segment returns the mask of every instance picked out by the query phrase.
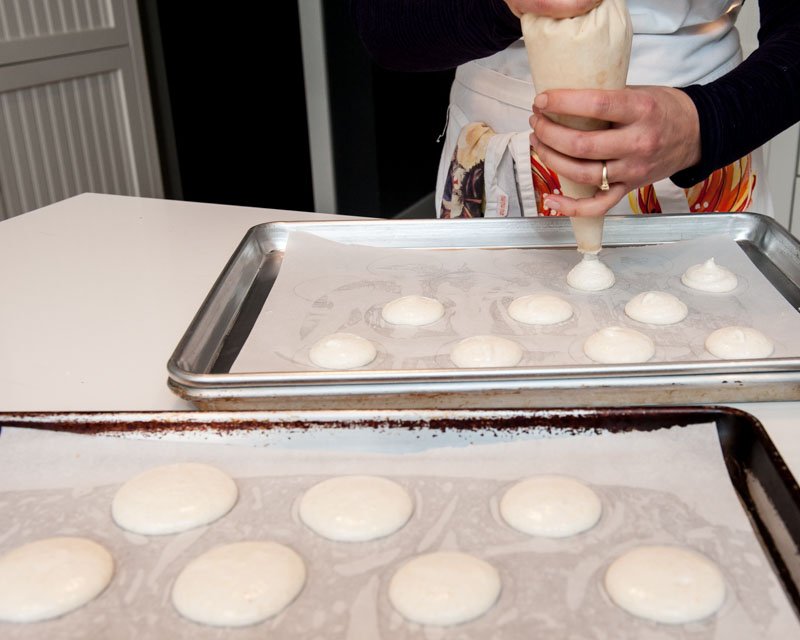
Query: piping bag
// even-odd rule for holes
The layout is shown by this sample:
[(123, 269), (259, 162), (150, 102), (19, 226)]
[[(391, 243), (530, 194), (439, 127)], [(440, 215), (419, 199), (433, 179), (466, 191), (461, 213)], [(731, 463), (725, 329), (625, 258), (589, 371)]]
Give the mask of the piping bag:
[[(602, 0), (595, 8), (583, 15), (571, 18), (557, 19), (528, 14), (521, 15), (521, 25), (534, 87), (537, 93), (553, 89), (623, 89), (626, 84), (631, 49), (632, 33), (631, 21), (625, 0)], [(570, 217), (579, 252), (597, 255), (602, 246), (604, 216)], [(589, 118), (551, 115), (547, 117), (568, 127), (584, 130), (596, 130), (611, 127), (609, 122)], [(575, 183), (564, 177), (559, 177), (563, 193), (572, 198), (592, 197), (599, 187)]]

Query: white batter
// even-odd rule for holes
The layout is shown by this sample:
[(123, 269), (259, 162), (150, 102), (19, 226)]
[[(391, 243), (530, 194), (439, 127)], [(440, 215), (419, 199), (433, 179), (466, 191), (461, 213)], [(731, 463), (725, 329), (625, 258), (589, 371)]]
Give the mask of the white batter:
[(521, 361), (523, 354), (523, 349), (518, 343), (501, 337), (488, 335), (479, 335), (464, 339), (455, 345), (450, 354), (451, 359), (456, 366), (462, 368), (481, 367), (509, 367), (517, 365)]
[(683, 284), (690, 288), (706, 292), (721, 293), (732, 291), (738, 286), (738, 280), (735, 274), (726, 268), (716, 264), (714, 258), (710, 258), (706, 262), (689, 267), (682, 276), (681, 280)]
[(772, 340), (754, 328), (738, 326), (730, 326), (713, 331), (706, 339), (705, 347), (713, 355), (722, 359), (748, 359), (769, 357), (774, 352), (774, 344)]
[(320, 367), (330, 369), (354, 369), (368, 364), (374, 360), (377, 354), (376, 348), (372, 342), (355, 334), (341, 332), (328, 335), (316, 342), (311, 348), (309, 355), (311, 362)]
[(432, 298), (415, 295), (411, 295), (396, 299), (383, 306), (381, 314), (383, 319), (390, 324), (401, 325), (421, 326), (434, 323), (443, 317), (445, 310), (441, 302)]
[(372, 540), (390, 535), (404, 526), (413, 513), (414, 504), (408, 492), (397, 483), (384, 478), (372, 476), (343, 476), (326, 480), (310, 488), (302, 497), (299, 508), (299, 515), (303, 522), (316, 533), (330, 540), (352, 542)]
[(154, 468), (141, 473), (127, 482), (118, 490), (112, 502), (112, 518), (122, 529), (145, 535), (164, 535), (188, 530), (217, 520), (230, 511), (237, 501), (238, 491), (235, 481), (222, 471), (209, 465), (194, 463), (179, 463)]
[(566, 321), (573, 316), (573, 308), (568, 302), (557, 296), (541, 293), (524, 296), (513, 300), (508, 308), (509, 315), (515, 320), (526, 324), (539, 325), (551, 325)]
[(599, 291), (611, 288), (615, 283), (615, 277), (613, 273), (599, 258), (596, 254), (584, 253), (582, 260), (567, 274), (567, 281), (568, 285), (575, 289), (583, 291)]
[(602, 329), (590, 336), (584, 343), (584, 353), (593, 361), (605, 364), (619, 364), (644, 362), (652, 358), (655, 352), (654, 342), (646, 335), (633, 329), (617, 326), (611, 326)]
[(726, 590), (724, 579), (716, 565), (705, 556), (691, 549), (674, 546), (642, 546), (634, 549), (617, 558), (609, 567), (605, 576), (605, 588), (615, 604), (636, 616), (664, 623), (681, 624), (703, 619), (715, 613), (724, 602)]
[(669, 293), (658, 291), (647, 291), (634, 296), (625, 306), (625, 313), (631, 318), (640, 322), (655, 325), (666, 325), (678, 323), (685, 319), (688, 314), (688, 306), (675, 296)]
[(172, 603), (182, 616), (199, 623), (214, 626), (238, 627), (256, 624), (280, 612), (296, 598), (305, 584), (306, 570), (302, 558), (289, 547), (271, 541), (246, 541), (216, 547), (191, 561), (179, 574), (172, 589)]
[(594, 527), (599, 520), (602, 512), (602, 504), (598, 496), (590, 487), (571, 477), (552, 475), (542, 475), (529, 478), (514, 485), (503, 496), (500, 503), (500, 512), (503, 519), (513, 528), (530, 535), (555, 538), (572, 536)]
[(485, 561), (464, 553), (442, 551), (419, 556), (403, 564), (391, 579), (388, 594), (392, 604), (407, 620), (427, 625), (448, 626), (470, 621), (486, 613), (496, 602), (501, 590), (501, 581), (497, 570)]
[(104, 547), (88, 539), (71, 537), (54, 537), (29, 543), (11, 550), (0, 558), (0, 622), (33, 622), (55, 618), (81, 607), (99, 595), (110, 583), (114, 570), (114, 563), (111, 555)]

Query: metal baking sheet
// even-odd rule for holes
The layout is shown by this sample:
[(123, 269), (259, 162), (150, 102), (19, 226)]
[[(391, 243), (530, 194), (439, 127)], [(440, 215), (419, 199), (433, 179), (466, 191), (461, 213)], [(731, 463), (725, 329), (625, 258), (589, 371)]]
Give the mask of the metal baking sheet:
[[(235, 441), (264, 446), (297, 449), (325, 446), (368, 451), (389, 447), (393, 450), (407, 451), (500, 441), (524, 440), (530, 432), (566, 437), (591, 433), (648, 432), (673, 427), (708, 424), (715, 425), (729, 480), (796, 614), (800, 612), (800, 490), (760, 423), (750, 415), (737, 410), (719, 407), (632, 408), (622, 409), (569, 409), (529, 411), (422, 411), (268, 413), (264, 412), (31, 414), (0, 414), (0, 425), (123, 437), (228, 443)], [(696, 637), (697, 628), (671, 629), (668, 637)]]
[[(170, 386), (180, 395), (204, 409), (381, 408), (537, 407), (562, 405), (659, 404), (702, 402), (783, 400), (800, 398), (800, 359), (792, 357), (742, 361), (654, 362), (632, 365), (541, 366), (492, 369), (379, 370), (230, 373), (230, 368), (249, 334), (279, 272), (288, 235), (293, 231), (306, 231), (330, 240), (390, 248), (560, 248), (573, 251), (574, 240), (568, 219), (542, 218), (507, 220), (346, 221), (264, 224), (250, 230), (229, 262), (176, 349), (168, 364)], [(771, 218), (754, 214), (685, 215), (612, 217), (606, 219), (605, 246), (653, 245), (722, 234), (735, 240), (759, 270), (795, 309), (800, 305), (800, 244)]]

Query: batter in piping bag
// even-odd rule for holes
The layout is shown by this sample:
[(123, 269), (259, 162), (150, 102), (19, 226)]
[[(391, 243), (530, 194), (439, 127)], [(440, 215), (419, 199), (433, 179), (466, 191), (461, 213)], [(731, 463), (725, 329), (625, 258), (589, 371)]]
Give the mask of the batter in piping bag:
[[(525, 14), (520, 19), (534, 86), (539, 93), (553, 89), (621, 89), (625, 87), (631, 50), (632, 26), (625, 0), (603, 0), (596, 7), (584, 15), (561, 19)], [(573, 288), (596, 291), (614, 286), (614, 274), (596, 257), (602, 248), (603, 216), (571, 217), (578, 249), (583, 255), (583, 260), (570, 274), (568, 281)], [(603, 162), (603, 174), (600, 186), (576, 183), (565, 177), (561, 178), (562, 192), (569, 197), (578, 198), (592, 197), (598, 188), (608, 189), (607, 167)], [(553, 115), (549, 117), (566, 126), (587, 131), (609, 128), (608, 122), (591, 118)]]

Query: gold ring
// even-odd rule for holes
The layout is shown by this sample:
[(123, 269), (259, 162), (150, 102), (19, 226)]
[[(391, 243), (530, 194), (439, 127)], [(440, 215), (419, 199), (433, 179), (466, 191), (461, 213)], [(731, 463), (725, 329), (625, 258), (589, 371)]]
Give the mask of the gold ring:
[(607, 165), (606, 161), (602, 161), (602, 166), (601, 183), (598, 188), (602, 191), (608, 191), (609, 189), (608, 172)]

